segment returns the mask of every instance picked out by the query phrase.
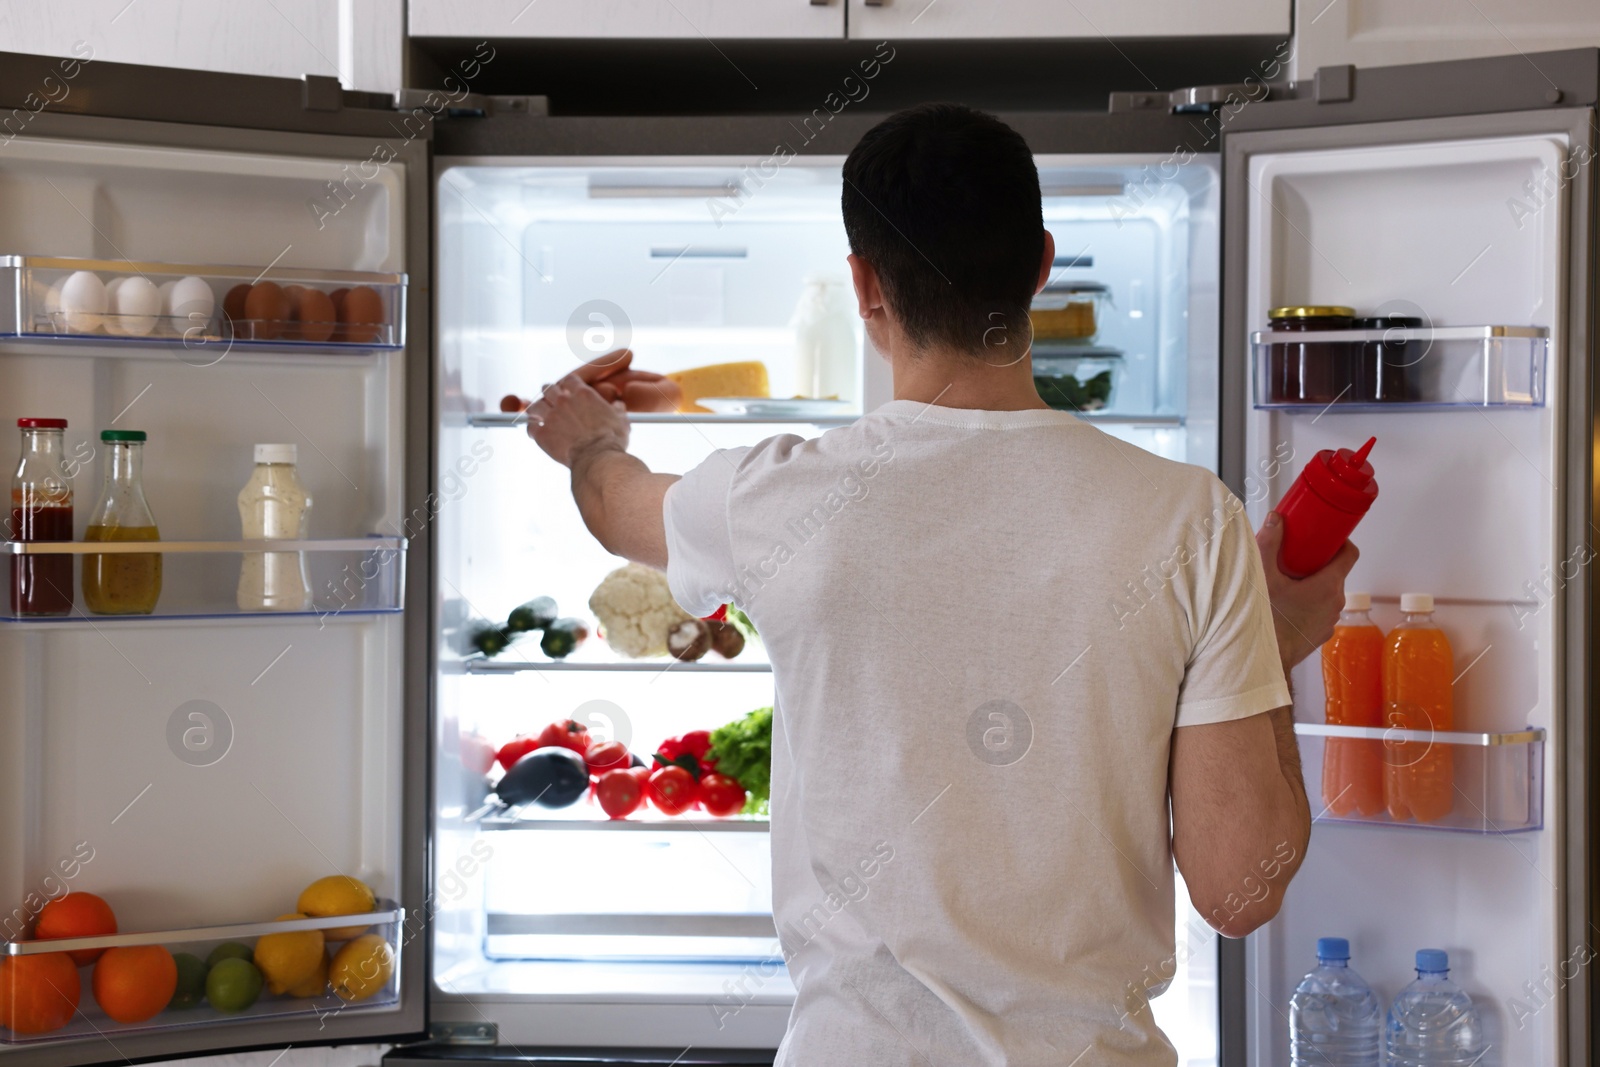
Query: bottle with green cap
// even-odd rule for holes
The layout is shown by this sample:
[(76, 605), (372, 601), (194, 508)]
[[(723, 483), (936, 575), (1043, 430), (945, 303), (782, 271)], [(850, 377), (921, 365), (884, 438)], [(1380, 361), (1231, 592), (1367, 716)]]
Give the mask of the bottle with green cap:
[[(134, 430), (108, 430), (101, 432), (101, 457), (106, 474), (84, 538), (87, 542), (158, 541), (160, 536), (142, 487), (142, 456), (147, 434)], [(102, 614), (149, 614), (154, 612), (162, 587), (162, 556), (158, 553), (123, 553), (85, 554), (82, 575), (85, 604), (91, 612)]]

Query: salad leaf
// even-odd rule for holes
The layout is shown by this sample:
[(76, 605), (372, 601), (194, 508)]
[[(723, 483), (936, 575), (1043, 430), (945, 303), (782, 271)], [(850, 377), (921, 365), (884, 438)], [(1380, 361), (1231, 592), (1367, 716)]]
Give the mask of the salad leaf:
[(762, 707), (739, 719), (718, 728), (711, 733), (711, 746), (705, 758), (716, 761), (716, 772), (732, 777), (749, 792), (745, 810), (746, 814), (768, 814), (769, 806), (773, 707)]

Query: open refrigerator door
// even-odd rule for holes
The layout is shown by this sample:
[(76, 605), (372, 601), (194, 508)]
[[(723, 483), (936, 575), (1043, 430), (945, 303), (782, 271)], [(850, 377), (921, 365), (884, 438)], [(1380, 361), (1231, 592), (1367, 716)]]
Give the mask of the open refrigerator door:
[[(0, 608), (0, 898), (6, 902), (0, 961), (0, 1060), (18, 1064), (156, 1059), (239, 1048), (394, 1039), (424, 1030), (423, 751), (428, 570), (427, 530), (407, 521), (427, 487), (427, 303), (407, 306), (408, 276), (426, 265), (425, 140), (397, 138), (388, 114), (332, 106), (307, 112), (302, 83), (7, 55), (4, 100), (51, 87), (58, 105), (7, 131), (0, 161), (0, 412), (12, 485)], [(393, 152), (358, 181), (351, 174), (382, 140)], [(24, 442), (59, 436), (18, 468), (18, 420)]]
[[(888, 368), (865, 341), (850, 290), (840, 203), (842, 154), (879, 116), (840, 116), (813, 153), (781, 154), (797, 131), (762, 117), (656, 120), (508, 117), (442, 122), (436, 160), (439, 471), (438, 646), (432, 1019), (440, 1026), (522, 1049), (644, 1047), (668, 1050), (775, 1049), (794, 997), (772, 921), (768, 823), (757, 807), (722, 817), (700, 808), (669, 814), (651, 801), (614, 819), (579, 782), (538, 796), (509, 775), (550, 726), (574, 719), (594, 744), (617, 740), (646, 762), (691, 731), (719, 729), (773, 703), (773, 677), (759, 635), (747, 634), (739, 652), (680, 661), (665, 652), (666, 628), (677, 610), (609, 607), (608, 576), (624, 566), (587, 533), (571, 497), (569, 475), (527, 439), (520, 404), (580, 363), (628, 346), (634, 367), (671, 374), (727, 363), (761, 363), (767, 398), (709, 396), (699, 411), (634, 412), (630, 448), (654, 470), (681, 474), (717, 451), (785, 433), (813, 438), (890, 398)], [(1057, 327), (1034, 341), (1041, 394), (1126, 441), (1170, 457), (1214, 468), (1220, 182), (1215, 157), (1203, 157), (1167, 183), (1153, 177), (1189, 129), (1176, 117), (1014, 116), (1038, 154), (1046, 223), (1059, 249), (1039, 321)], [(1193, 1067), (1216, 1063), (1216, 939), (1178, 889), (1177, 953), (1150, 983), (1155, 1014)], [(806, 342), (820, 331), (835, 337), (846, 371), (820, 389)], [(571, 617), (588, 632), (575, 648), (525, 625), (543, 614)], [(630, 595), (637, 606), (665, 593), (661, 583)]]
[[(1376, 439), (1370, 458), (1382, 490), (1353, 537), (1362, 554), (1345, 588), (1371, 594), (1371, 617), (1385, 634), (1376, 722), (1351, 724), (1328, 698), (1329, 686), (1350, 694), (1353, 664), (1325, 648), (1294, 671), (1295, 716), (1314, 824), (1309, 851), (1277, 918), (1223, 960), (1238, 1015), (1225, 1021), (1225, 1064), (1273, 1065), (1289, 1061), (1291, 993), (1317, 962), (1317, 938), (1348, 938), (1354, 966), (1387, 1007), (1412, 978), (1417, 949), (1446, 949), (1453, 981), (1469, 994), (1482, 1020), (1483, 1064), (1588, 1063), (1589, 845), (1587, 656), (1592, 637), (1585, 601), (1593, 550), (1590, 419), (1595, 55), (1587, 52), (1356, 72), (1319, 71), (1314, 97), (1252, 105), (1225, 137), (1224, 475), (1258, 525), (1314, 456)], [(1430, 594), (1450, 664), (1425, 696), (1407, 632), (1422, 620), (1420, 594)]]

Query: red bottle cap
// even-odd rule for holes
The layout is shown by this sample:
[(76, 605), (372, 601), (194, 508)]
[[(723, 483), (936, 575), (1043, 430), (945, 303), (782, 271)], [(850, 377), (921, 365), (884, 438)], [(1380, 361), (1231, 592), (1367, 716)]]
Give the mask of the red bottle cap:
[(67, 419), (58, 418), (18, 418), (17, 427), (25, 429), (65, 429), (68, 425)]
[(1315, 461), (1307, 465), (1303, 475), (1316, 495), (1329, 504), (1341, 510), (1355, 514), (1364, 514), (1379, 493), (1374, 470), (1367, 458), (1377, 440), (1373, 436), (1356, 452), (1343, 447), (1336, 452), (1325, 450), (1318, 453)]

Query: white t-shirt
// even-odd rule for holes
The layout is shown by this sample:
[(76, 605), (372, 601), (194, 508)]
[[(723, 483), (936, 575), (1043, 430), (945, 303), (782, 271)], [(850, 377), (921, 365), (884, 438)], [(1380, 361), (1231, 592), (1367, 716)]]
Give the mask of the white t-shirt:
[(771, 800), (774, 916), (798, 997), (777, 1063), (794, 1067), (1000, 1064), (1165, 1067), (1176, 1062), (1143, 997), (1153, 974), (1172, 973), (1175, 916), (1167, 785), (1173, 727), (1249, 717), (1288, 704), (1258, 553), (1240, 503), (1206, 470), (1157, 458), (1062, 412), (960, 410), (899, 400), (810, 442), (791, 435), (713, 454), (665, 495), (670, 589), (683, 608), (703, 616), (730, 599), (751, 615), (773, 661), (776, 691)]

